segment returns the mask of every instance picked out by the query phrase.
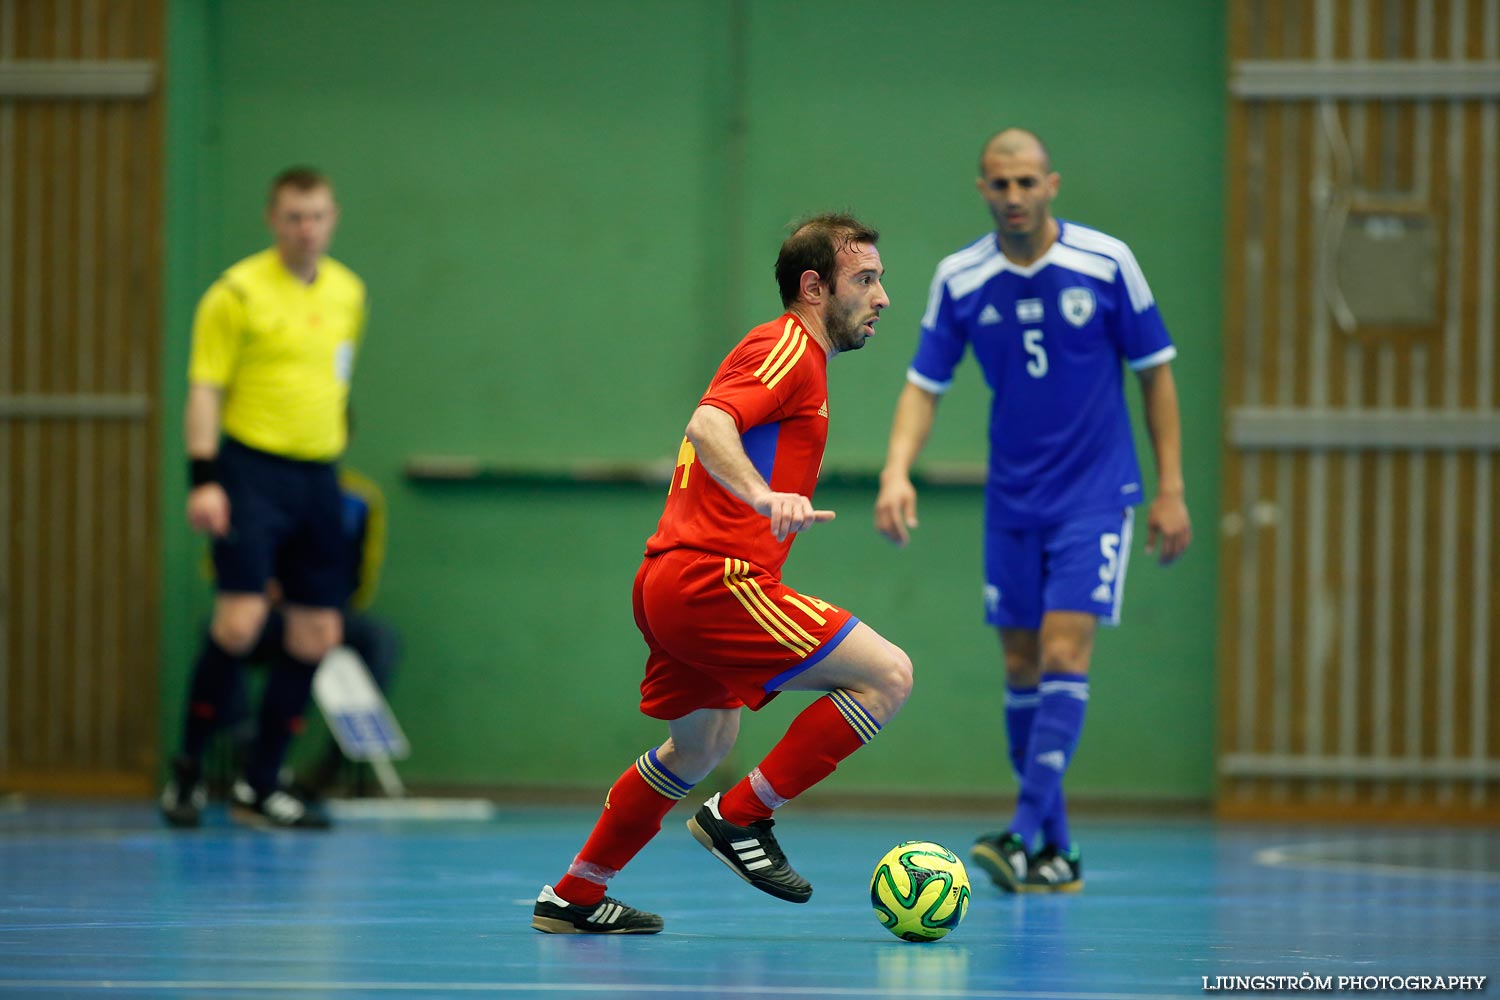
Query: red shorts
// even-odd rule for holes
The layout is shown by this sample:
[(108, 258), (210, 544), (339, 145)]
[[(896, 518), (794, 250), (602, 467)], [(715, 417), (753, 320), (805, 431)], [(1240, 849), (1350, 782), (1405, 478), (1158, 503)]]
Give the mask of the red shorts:
[(795, 591), (749, 562), (694, 550), (678, 549), (645, 558), (634, 581), (633, 600), (636, 622), (649, 648), (642, 688), (641, 712), (651, 717), (671, 721), (703, 708), (730, 709), (745, 706), (757, 710), (773, 698), (778, 687), (818, 662), (836, 647), (858, 621), (851, 613)]

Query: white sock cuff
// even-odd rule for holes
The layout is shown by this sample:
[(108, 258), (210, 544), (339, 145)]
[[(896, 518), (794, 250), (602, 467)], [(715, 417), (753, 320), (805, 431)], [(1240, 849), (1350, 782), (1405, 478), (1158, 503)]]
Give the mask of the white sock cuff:
[(585, 880), (602, 886), (607, 885), (609, 881), (618, 874), (618, 870), (585, 861), (576, 856), (567, 873), (571, 876)]
[(762, 803), (769, 809), (774, 810), (789, 800), (780, 796), (757, 766), (749, 773), (748, 778), (752, 788)]

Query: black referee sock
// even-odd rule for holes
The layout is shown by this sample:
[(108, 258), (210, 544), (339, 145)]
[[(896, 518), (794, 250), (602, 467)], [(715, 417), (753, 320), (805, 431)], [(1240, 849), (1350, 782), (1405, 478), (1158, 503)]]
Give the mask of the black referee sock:
[(245, 657), (230, 653), (217, 643), (210, 634), (206, 637), (204, 646), (195, 664), (189, 687), (190, 694), (184, 724), (181, 754), (195, 761), (201, 760), (226, 710), (228, 698), (238, 675), (245, 663)]
[(292, 738), (304, 728), (303, 716), (310, 697), (314, 672), (318, 664), (297, 660), (290, 652), (283, 650), (282, 654), (273, 662), (262, 699), (256, 741), (246, 766), (246, 779), (259, 795), (267, 794), (279, 785), (278, 775)]

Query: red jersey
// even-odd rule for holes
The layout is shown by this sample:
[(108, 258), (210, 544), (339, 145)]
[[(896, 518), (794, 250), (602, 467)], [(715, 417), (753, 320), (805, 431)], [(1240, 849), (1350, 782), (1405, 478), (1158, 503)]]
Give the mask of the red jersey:
[[(813, 496), (824, 453), (828, 430), (827, 355), (791, 313), (751, 330), (722, 363), (700, 402), (724, 410), (734, 418), (748, 457), (773, 491)], [(647, 557), (681, 547), (747, 560), (779, 579), (795, 533), (779, 543), (771, 533), (769, 519), (723, 488), (697, 461), (692, 443), (683, 438), (662, 518), (646, 547)]]

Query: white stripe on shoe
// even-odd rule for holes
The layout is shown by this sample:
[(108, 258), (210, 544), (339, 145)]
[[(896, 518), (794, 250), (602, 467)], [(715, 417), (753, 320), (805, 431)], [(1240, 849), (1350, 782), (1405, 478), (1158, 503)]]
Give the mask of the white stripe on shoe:
[(623, 907), (611, 902), (604, 902), (587, 918), (589, 922), (607, 925), (615, 923), (623, 913)]
[(747, 839), (738, 841), (731, 841), (730, 845), (734, 850), (741, 863), (749, 870), (757, 870), (768, 866), (772, 864), (760, 842), (754, 839)]

